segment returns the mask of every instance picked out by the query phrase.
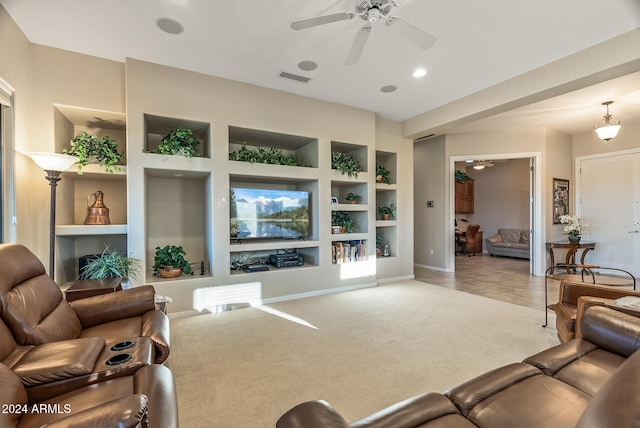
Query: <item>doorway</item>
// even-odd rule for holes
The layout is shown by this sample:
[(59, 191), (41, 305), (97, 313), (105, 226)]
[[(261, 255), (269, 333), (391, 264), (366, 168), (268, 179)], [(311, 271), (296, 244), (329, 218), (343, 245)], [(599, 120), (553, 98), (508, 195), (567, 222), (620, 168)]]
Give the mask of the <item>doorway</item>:
[[(521, 217), (528, 217), (528, 226), (531, 231), (531, 244), (529, 265), (530, 274), (538, 276), (544, 275), (543, 233), (538, 232), (542, 230), (541, 223), (542, 216), (541, 211), (541, 203), (537, 202), (541, 200), (541, 171), (536, 166), (541, 164), (541, 152), (533, 153), (493, 154), (454, 156), (450, 156), (450, 193), (449, 218), (451, 222), (449, 242), (453, 242), (455, 231), (454, 219), (455, 219), (454, 195), (455, 181), (453, 172), (456, 168), (456, 162), (463, 162), (469, 159), (491, 159), (499, 162), (506, 160), (522, 160), (522, 167), (527, 169), (528, 181), (528, 198), (525, 196), (525, 206), (521, 207), (522, 212)], [(447, 271), (455, 271), (455, 249), (452, 243), (447, 259)], [(492, 232), (496, 232), (498, 227), (515, 227), (505, 220), (503, 224), (496, 224), (484, 233), (484, 238), (488, 238)], [(527, 228), (526, 224), (522, 224), (522, 228)]]

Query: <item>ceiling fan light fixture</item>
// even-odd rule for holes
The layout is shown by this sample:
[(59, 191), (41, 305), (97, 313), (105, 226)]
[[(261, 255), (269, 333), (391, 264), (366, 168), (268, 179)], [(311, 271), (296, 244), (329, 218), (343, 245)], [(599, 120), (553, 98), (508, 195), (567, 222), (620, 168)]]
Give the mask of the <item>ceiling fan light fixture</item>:
[(601, 104), (606, 106), (607, 112), (603, 118), (604, 124), (598, 127), (594, 127), (596, 132), (598, 136), (601, 140), (608, 141), (616, 137), (621, 127), (620, 121), (612, 122), (612, 115), (609, 114), (609, 105), (613, 103), (613, 101), (608, 101)]
[(481, 170), (485, 168), (485, 165), (481, 164), (477, 165), (474, 165), (473, 168), (477, 170)]

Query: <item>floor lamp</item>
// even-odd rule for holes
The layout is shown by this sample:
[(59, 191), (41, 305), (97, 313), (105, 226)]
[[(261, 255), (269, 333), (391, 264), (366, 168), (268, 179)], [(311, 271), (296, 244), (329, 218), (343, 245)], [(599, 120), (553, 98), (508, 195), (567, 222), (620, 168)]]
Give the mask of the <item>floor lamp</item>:
[(49, 181), (50, 189), (50, 221), (49, 244), (49, 276), (54, 280), (55, 252), (55, 224), (56, 202), (56, 194), (57, 182), (61, 180), (60, 176), (62, 172), (69, 168), (75, 163), (79, 161), (78, 157), (62, 154), (39, 152), (28, 152), (27, 155), (41, 168), (47, 173), (45, 178)]

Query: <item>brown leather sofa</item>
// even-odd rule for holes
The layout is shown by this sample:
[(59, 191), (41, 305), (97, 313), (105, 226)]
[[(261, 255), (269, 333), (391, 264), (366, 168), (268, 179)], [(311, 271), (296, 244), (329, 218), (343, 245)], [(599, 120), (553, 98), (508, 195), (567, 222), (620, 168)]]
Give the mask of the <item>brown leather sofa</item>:
[(276, 428), (462, 428), (491, 427), (546, 428), (576, 427), (583, 428), (637, 428), (640, 417), (640, 352), (636, 352), (640, 345), (640, 311), (633, 315), (600, 305), (585, 305), (578, 315), (581, 336), (532, 356), (519, 363), (514, 363), (491, 371), (451, 389), (443, 394), (427, 393), (399, 403), (350, 424), (329, 404), (323, 401), (309, 401), (292, 408), (277, 421)]
[(167, 315), (155, 308), (155, 292), (152, 286), (144, 286), (102, 295), (76, 300), (70, 303), (65, 300), (59, 287), (46, 273), (43, 265), (37, 257), (25, 247), (19, 244), (0, 244), (0, 251), (0, 295), (4, 309), (1, 316), (19, 345), (39, 345), (63, 340), (83, 338), (102, 338), (107, 346), (112, 346), (123, 341), (139, 337), (149, 338), (153, 344), (153, 362), (163, 363), (169, 355), (170, 345), (169, 321)]
[(616, 299), (626, 296), (640, 296), (640, 291), (631, 290), (626, 288), (593, 284), (565, 280), (560, 283), (559, 290), (559, 300), (554, 309), (556, 313), (556, 326), (559, 340), (563, 343), (575, 338), (578, 299), (583, 296), (588, 296), (606, 299)]
[(0, 402), (3, 407), (0, 413), (0, 428), (43, 427), (76, 428), (95, 427), (123, 427), (178, 428), (178, 418), (175, 386), (170, 370), (164, 366), (155, 364), (141, 368), (135, 374), (121, 377), (71, 391), (54, 397), (45, 401), (35, 402), (28, 400), (23, 384), (13, 371), (3, 364), (0, 364)]

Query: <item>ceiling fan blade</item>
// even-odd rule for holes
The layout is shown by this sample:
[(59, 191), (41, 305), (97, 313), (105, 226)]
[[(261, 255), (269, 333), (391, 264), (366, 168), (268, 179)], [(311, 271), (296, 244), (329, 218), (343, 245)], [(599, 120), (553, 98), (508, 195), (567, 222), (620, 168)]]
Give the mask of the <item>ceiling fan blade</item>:
[(353, 18), (355, 14), (347, 12), (341, 12), (333, 14), (293, 21), (290, 25), (293, 30), (299, 30), (330, 23), (335, 22), (349, 20)]
[(361, 27), (356, 36), (353, 42), (346, 59), (345, 65), (354, 65), (358, 62), (367, 40), (371, 31), (371, 25), (366, 25)]
[(438, 38), (423, 30), (411, 23), (399, 17), (395, 17), (389, 23), (390, 27), (398, 32), (422, 49), (427, 49), (434, 45)]

